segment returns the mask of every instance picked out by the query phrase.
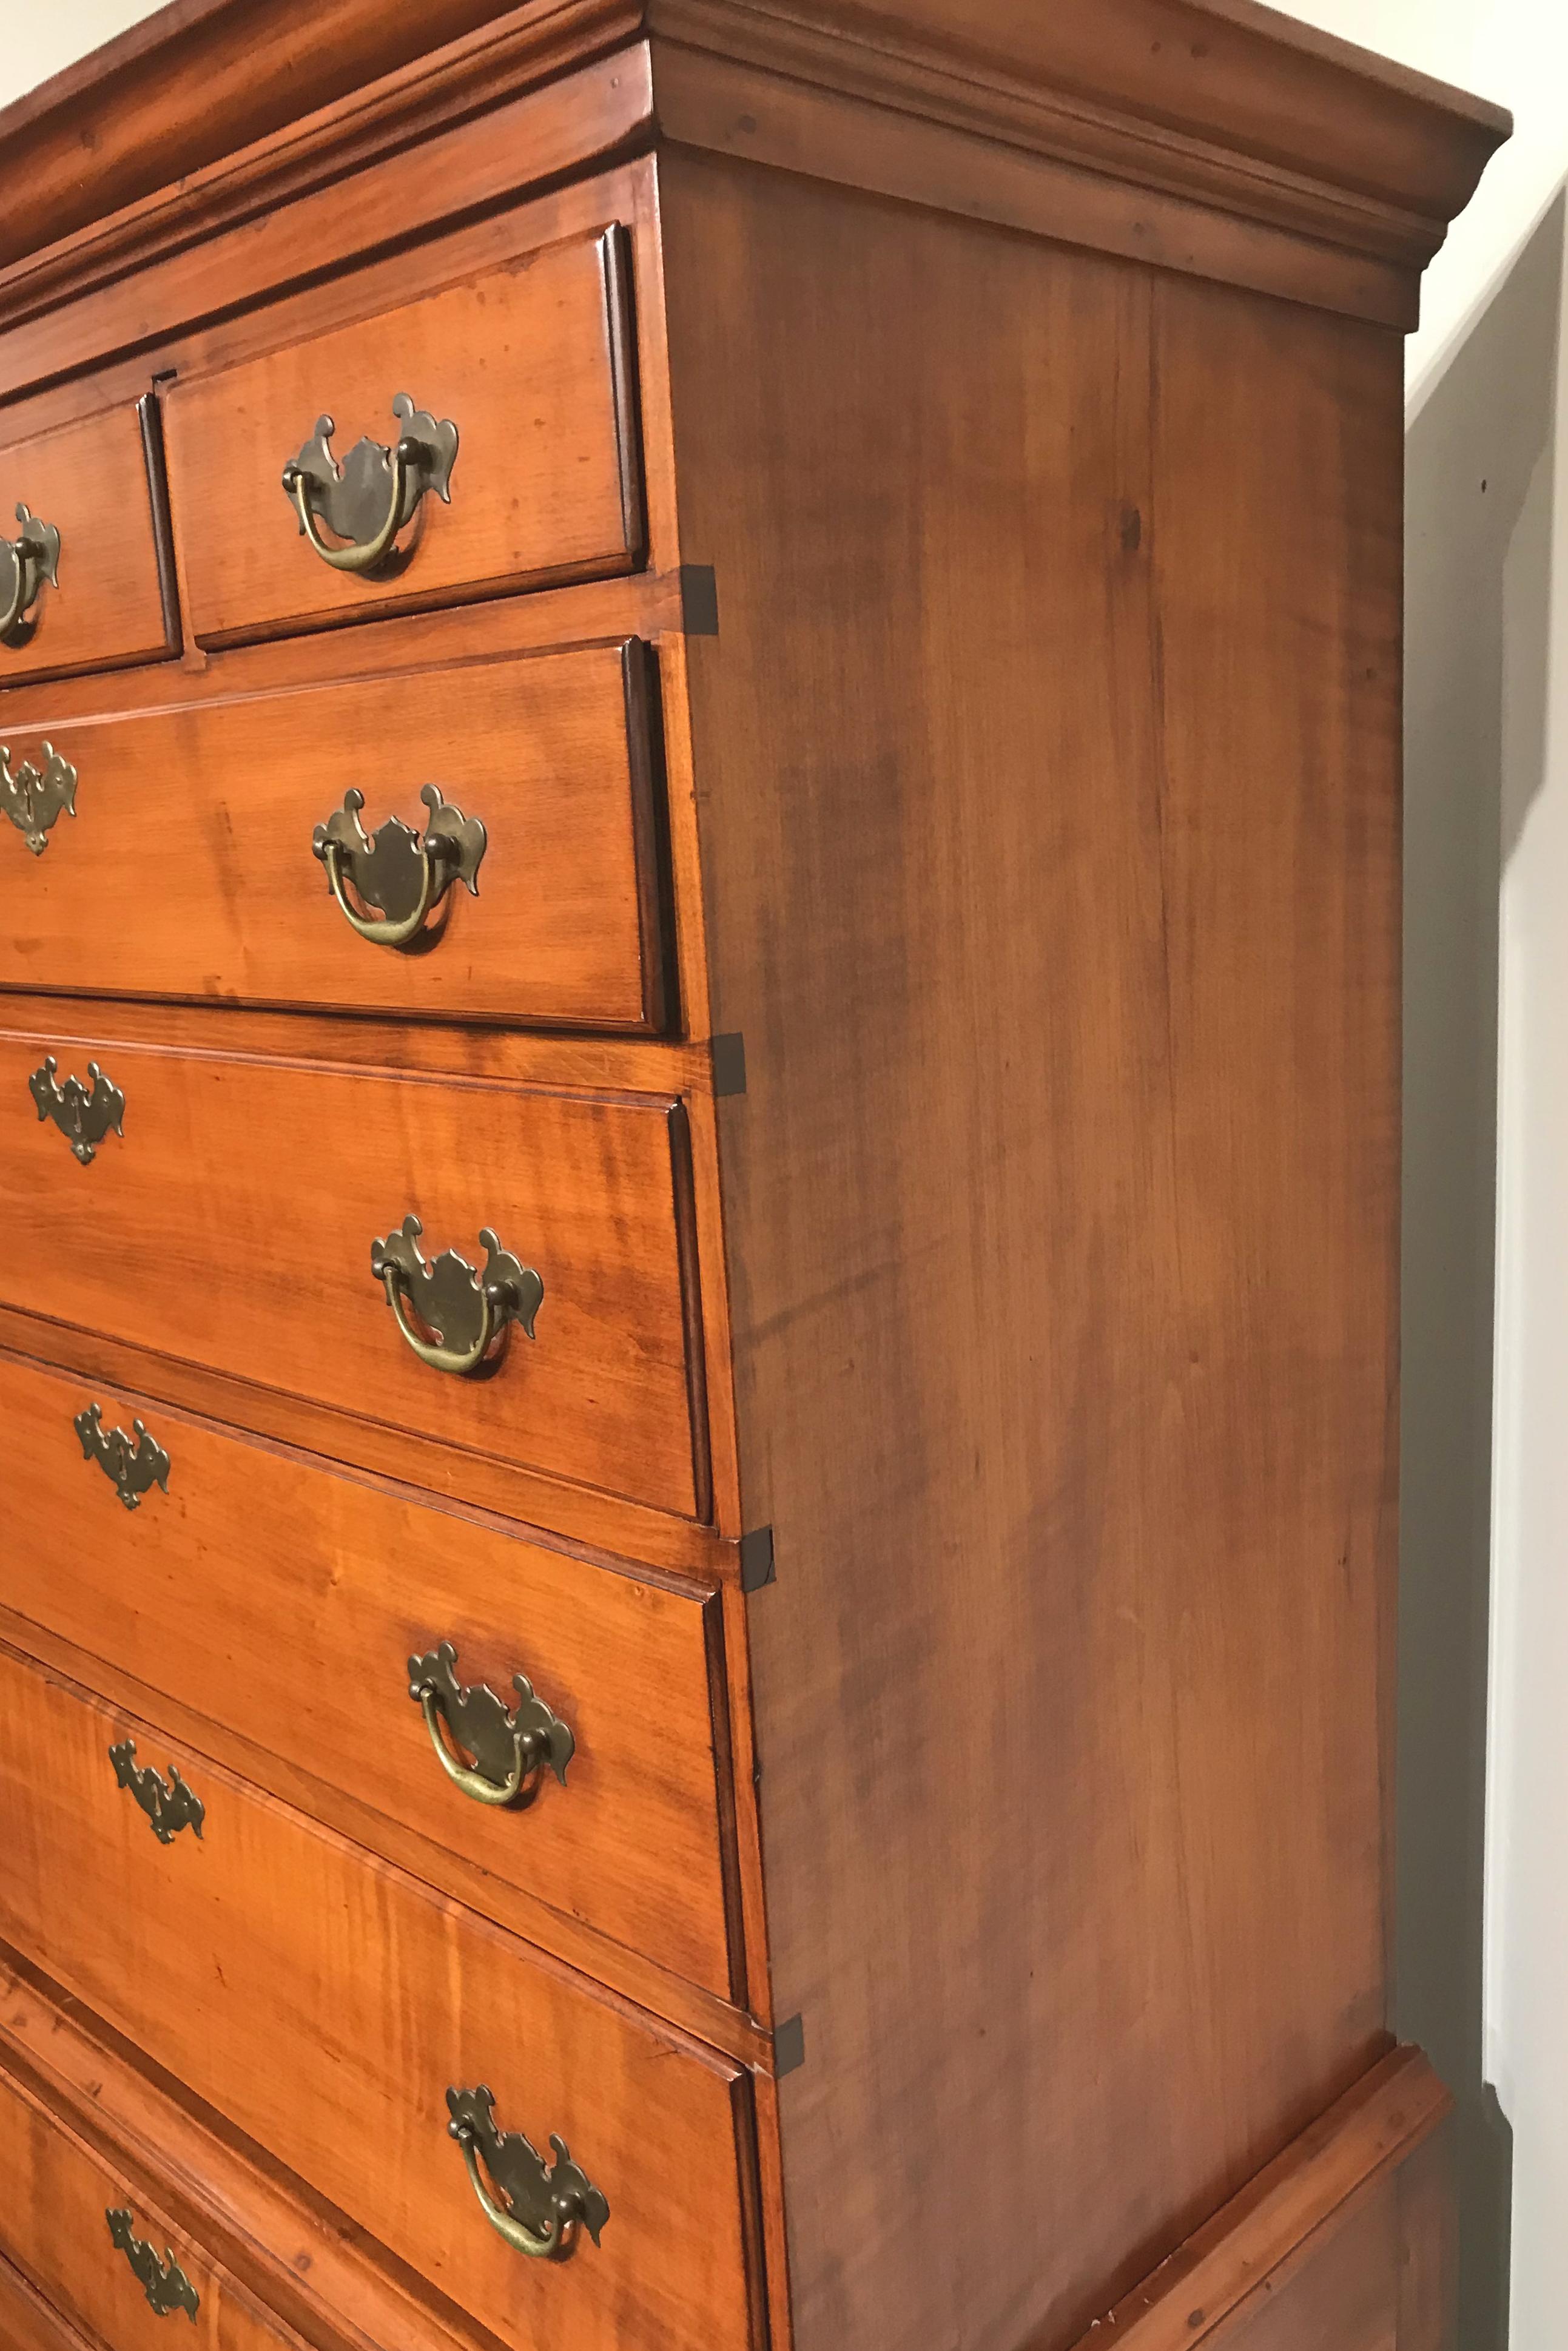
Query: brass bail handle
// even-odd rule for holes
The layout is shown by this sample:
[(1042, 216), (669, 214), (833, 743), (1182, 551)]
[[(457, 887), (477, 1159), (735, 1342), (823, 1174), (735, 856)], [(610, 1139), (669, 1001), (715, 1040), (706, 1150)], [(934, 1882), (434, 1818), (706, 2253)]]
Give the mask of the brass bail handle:
[(438, 787), (426, 783), (419, 796), (428, 813), (423, 837), (394, 815), (371, 836), (361, 822), (364, 796), (356, 787), (346, 791), (341, 807), (313, 832), (312, 852), (325, 868), (332, 897), (357, 935), (371, 943), (400, 949), (412, 944), (423, 931), (430, 915), (454, 884), (461, 883), (473, 897), (478, 895), (477, 873), (488, 843), (485, 825), (445, 802)]
[(0, 642), (16, 647), (26, 643), (34, 632), (26, 618), (45, 584), (57, 587), (57, 565), (61, 541), (58, 529), (33, 517), (26, 504), (17, 503), (15, 518), (22, 527), (16, 540), (0, 539), (0, 593), (5, 600), (0, 613)]
[[(487, 2222), (509, 2246), (529, 2258), (559, 2261), (570, 2257), (582, 2231), (597, 2244), (611, 2213), (607, 2199), (572, 2159), (564, 2139), (552, 2133), (549, 2143), (555, 2161), (548, 2165), (523, 2135), (500, 2131), (494, 2119), (494, 2095), (486, 2085), (471, 2090), (448, 2088), (449, 2132), (461, 2147), (469, 2179)], [(500, 2194), (493, 2193), (485, 2173)]]
[[(363, 437), (340, 467), (329, 448), (335, 423), (328, 413), (318, 417), (315, 432), (283, 469), (282, 485), (298, 517), (300, 531), (321, 560), (336, 570), (365, 577), (392, 563), (397, 536), (412, 520), (427, 491), (450, 503), (450, 477), (459, 444), (456, 424), (417, 408), (409, 393), (400, 392), (391, 404), (402, 431), (391, 446)], [(332, 540), (322, 536), (321, 524), (333, 533)]]
[(519, 1672), (512, 1677), (517, 1703), (514, 1711), (486, 1685), (463, 1686), (457, 1678), (455, 1647), (444, 1640), (432, 1653), (409, 1659), (410, 1696), (420, 1704), (430, 1741), (444, 1772), (464, 1794), (487, 1806), (527, 1808), (538, 1793), (543, 1771), (548, 1769), (563, 1787), (576, 1744), (572, 1731), (535, 1692), (529, 1679)]
[(479, 1234), (487, 1260), (480, 1272), (450, 1249), (428, 1263), (418, 1247), (423, 1228), (419, 1218), (410, 1215), (397, 1232), (371, 1243), (371, 1267), (405, 1343), (422, 1364), (453, 1376), (466, 1377), (480, 1374), (502, 1333), (515, 1322), (531, 1341), (545, 1287), (539, 1274), (504, 1250), (489, 1228)]

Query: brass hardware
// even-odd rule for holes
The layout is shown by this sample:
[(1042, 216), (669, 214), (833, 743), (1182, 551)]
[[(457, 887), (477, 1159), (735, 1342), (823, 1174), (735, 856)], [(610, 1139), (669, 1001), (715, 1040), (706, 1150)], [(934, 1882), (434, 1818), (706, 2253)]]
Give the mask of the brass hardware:
[(83, 1165), (91, 1165), (98, 1146), (110, 1131), (123, 1136), (124, 1093), (104, 1075), (97, 1061), (89, 1062), (89, 1089), (72, 1074), (60, 1085), (55, 1081), (57, 1065), (52, 1054), (27, 1081), (41, 1123), (51, 1120), (71, 1144), (74, 1155)]
[[(403, 1339), (423, 1364), (459, 1376), (472, 1376), (483, 1368), (494, 1344), (510, 1323), (517, 1323), (531, 1341), (545, 1287), (538, 1273), (501, 1249), (494, 1232), (486, 1228), (479, 1237), (487, 1259), (481, 1274), (450, 1249), (428, 1263), (417, 1247), (423, 1229), (419, 1217), (410, 1215), (397, 1232), (371, 1243), (371, 1271), (381, 1282)], [(410, 1318), (409, 1301), (424, 1329), (435, 1333), (435, 1344), (423, 1335)]]
[[(300, 530), (319, 556), (335, 569), (364, 576), (397, 567), (393, 541), (413, 517), (427, 490), (450, 504), (450, 477), (459, 444), (456, 425), (416, 408), (409, 394), (400, 392), (391, 404), (402, 432), (392, 448), (362, 437), (339, 468), (329, 447), (335, 423), (329, 413), (319, 416), (314, 434), (283, 471), (282, 483), (298, 516)], [(318, 517), (345, 544), (332, 545), (320, 535)]]
[(57, 586), (57, 564), (61, 543), (58, 529), (34, 517), (25, 504), (17, 503), (15, 518), (22, 527), (16, 540), (0, 538), (0, 643), (20, 647), (31, 639), (37, 625), (26, 618), (44, 584)]
[(161, 2262), (151, 2244), (133, 2234), (133, 2215), (128, 2208), (107, 2210), (106, 2218), (113, 2244), (124, 2253), (155, 2314), (162, 2316), (182, 2309), (193, 2323), (200, 2306), (198, 2294), (177, 2262), (171, 2248)]
[[(606, 2199), (572, 2160), (564, 2140), (552, 2133), (549, 2143), (556, 2161), (549, 2167), (523, 2135), (500, 2133), (494, 2121), (494, 2094), (483, 2085), (470, 2091), (449, 2088), (446, 2095), (450, 2114), (449, 2133), (461, 2146), (470, 2179), (487, 2220), (511, 2247), (535, 2259), (565, 2259), (572, 2252), (580, 2227), (598, 2243), (611, 2211)], [(491, 2194), (480, 2168), (480, 2155), (504, 2201), (498, 2204)]]
[(141, 1499), (155, 1484), (167, 1494), (171, 1460), (140, 1418), (133, 1420), (133, 1439), (118, 1427), (106, 1433), (101, 1426), (101, 1407), (95, 1402), (76, 1416), (73, 1425), (83, 1447), (84, 1459), (95, 1460), (114, 1486), (122, 1504), (131, 1511), (140, 1507)]
[(26, 759), (13, 772), (8, 747), (0, 746), (0, 809), (25, 837), (28, 850), (40, 856), (47, 846), (47, 837), (62, 810), (74, 818), (78, 772), (73, 765), (60, 757), (47, 741), (42, 747), (43, 769)]
[(136, 1766), (134, 1741), (128, 1740), (110, 1747), (109, 1752), (119, 1785), (131, 1792), (138, 1806), (147, 1816), (154, 1834), (164, 1846), (170, 1844), (182, 1828), (189, 1825), (200, 1841), (204, 1819), (204, 1805), (185, 1782), (177, 1768), (172, 1765), (167, 1783), (154, 1768)]
[[(512, 1677), (518, 1702), (514, 1713), (487, 1685), (460, 1686), (455, 1674), (456, 1652), (451, 1642), (442, 1642), (433, 1653), (409, 1659), (410, 1696), (421, 1705), (427, 1731), (443, 1769), (460, 1790), (478, 1802), (494, 1806), (527, 1806), (538, 1792), (540, 1774), (547, 1766), (563, 1787), (575, 1744), (572, 1731), (534, 1691), (530, 1682), (520, 1673)], [(458, 1746), (473, 1757), (471, 1765), (455, 1754), (442, 1730), (443, 1720)]]
[[(426, 783), (419, 796), (430, 814), (423, 838), (394, 815), (371, 837), (359, 822), (365, 798), (355, 787), (346, 791), (343, 806), (313, 833), (312, 852), (324, 865), (333, 898), (356, 933), (371, 943), (402, 948), (419, 935), (429, 915), (455, 882), (460, 882), (477, 897), (477, 872), (487, 844), (484, 824), (444, 803), (438, 787)], [(385, 918), (377, 920), (359, 913), (344, 889), (345, 872), (357, 897)]]

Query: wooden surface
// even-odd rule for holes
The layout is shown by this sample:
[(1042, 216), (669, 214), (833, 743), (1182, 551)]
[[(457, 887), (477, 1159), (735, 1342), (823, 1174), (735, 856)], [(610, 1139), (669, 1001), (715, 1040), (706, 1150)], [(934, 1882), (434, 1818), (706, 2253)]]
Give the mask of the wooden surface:
[[(12, 758), (41, 764), (44, 740), (78, 768), (77, 817), (57, 821), (42, 857), (4, 841), (15, 917), (0, 940), (0, 986), (642, 1029), (659, 1021), (664, 986), (646, 648), (628, 641), (532, 659), (427, 666), (305, 690), (168, 703), (123, 717), (39, 718), (9, 733)], [(455, 883), (416, 952), (402, 953), (359, 939), (333, 902), (311, 838), (356, 789), (367, 833), (394, 816), (422, 833), (429, 820), (419, 793), (427, 782), (486, 830), (476, 898)]]
[[(213, 168), (235, 149), (297, 150), (315, 132), (362, 146), (406, 141), (411, 116), (490, 102), (647, 34), (670, 60), (699, 48), (724, 65), (757, 59), (831, 96), (871, 87), (890, 116), (963, 119), (990, 141), (1009, 140), (1154, 190), (1185, 186), (1241, 215), (1295, 221), (1306, 235), (1426, 260), (1509, 122), (1504, 113), (1242, 0), (1085, 0), (1021, 15), (1000, 0), (910, 0), (904, 6), (849, 7), (835, 0), (766, 12), (740, 0), (537, 0), (507, 11), (494, 0), (442, 0), (413, 23), (357, 0), (303, 9), (300, 0), (183, 0), (0, 115), (0, 158), (18, 195), (0, 250), (25, 285), (33, 249), (75, 233), (88, 265), (117, 205), (177, 215), (210, 211)], [(78, 169), (84, 122), (95, 152), (95, 176), (85, 183)]]
[[(591, 236), (515, 256), (506, 266), (467, 283), (425, 291), (417, 269), (402, 273), (406, 300), (383, 311), (349, 278), (334, 287), (334, 310), (351, 323), (298, 336), (241, 365), (177, 382), (165, 402), (171, 499), (192, 631), (205, 644), (517, 587), (528, 580), (629, 569), (640, 549), (628, 532), (626, 467), (637, 477), (638, 452), (622, 443), (623, 398), (616, 371), (633, 363), (612, 312), (604, 243)], [(401, 392), (460, 433), (448, 503), (427, 495), (401, 545), (407, 563), (391, 578), (343, 574), (321, 561), (304, 538), (279, 476), (326, 413), (336, 421), (332, 449), (340, 466), (361, 435), (389, 446), (399, 430), (391, 402)]]
[[(22, 645), (0, 644), (0, 687), (41, 674), (102, 668), (171, 653), (161, 588), (152, 497), (141, 423), (133, 404), (130, 402), (0, 449), (0, 536), (16, 538), (15, 509), (19, 501), (60, 533), (57, 586), (44, 585), (31, 611), (32, 636)], [(0, 692), (0, 730), (7, 725), (4, 695)]]
[[(1445, 2123), (1453, 2103), (1420, 2052), (1407, 2046), (1393, 2051), (1113, 2310), (1093, 2321), (1074, 2351), (1174, 2351), (1191, 2344), (1273, 2346), (1277, 2325), (1280, 2344), (1333, 2345), (1336, 2351), (1406, 2342), (1403, 2333), (1371, 2334), (1362, 2321), (1330, 2324), (1321, 2296), (1346, 2294), (1388, 2321), (1397, 2316), (1402, 2296), (1414, 2321), (1418, 2288), (1405, 2283), (1404, 2272), (1444, 2257), (1445, 2227), (1410, 2229), (1408, 2243), (1389, 2254), (1383, 2239), (1387, 2222), (1417, 2217), (1431, 2196), (1447, 2192)], [(1427, 2351), (1426, 2335), (1410, 2337)]]
[[(173, 2319), (198, 2351), (298, 2351), (299, 2338), (267, 2316), (209, 2257), (13, 2079), (0, 2072), (0, 2252), (76, 2327), (121, 2351), (165, 2351)], [(110, 2237), (106, 2216), (110, 2209), (131, 2210), (133, 2231), (166, 2267), (172, 2255), (198, 2296), (197, 2312), (153, 2310), (126, 2256)]]
[[(1216, 2210), (1377, 2058), (1385, 2043), (1386, 1604), (1394, 1563), (1400, 355), (1395, 337), (695, 158), (662, 171), (683, 558), (716, 565), (721, 634), (687, 642), (716, 1029), (746, 1034), (747, 1093), (717, 1104), (746, 1523), (773, 1527), (778, 1579), (748, 1604), (775, 2013), (804, 2016), (806, 2063), (778, 2084), (798, 2344), (1063, 2344)], [(985, 2179), (951, 2227), (955, 2162)]]
[[(738, 2351), (751, 2341), (747, 2263), (738, 2180), (747, 2093), (735, 2068), (603, 2000), (477, 1920), (138, 1723), (105, 1710), (8, 1656), (0, 1656), (0, 1795), (11, 1830), (0, 1933), (502, 2339), (526, 2351), (566, 2337), (588, 2351)], [(542, 2149), (558, 2131), (611, 2202), (603, 2239), (560, 2263), (523, 2260), (486, 2225), (447, 2128), (446, 2087), (492, 2085), (501, 2127), (522, 2130)], [(108, 1762), (108, 1745), (130, 1734), (141, 1762), (178, 1769), (207, 1806), (203, 1833), (162, 1846)], [(123, 1922), (137, 1919), (131, 1964)]]
[[(717, 1604), (617, 1573), (255, 1447), (149, 1403), (89, 1395), (82, 1384), (0, 1355), (0, 1417), (34, 1437), (0, 1475), (7, 1541), (0, 1553), (0, 1604), (350, 1794), (472, 1863), (727, 1996), (731, 1974), (709, 1674)], [(496, 1810), (462, 1796), (442, 1773), (408, 1688), (407, 1661), (445, 1640), (456, 1646), (460, 1677), (513, 1698), (512, 1676), (519, 1670), (572, 1729), (577, 1742), (564, 1789), (549, 1779), (527, 1810)], [(72, 1422), (95, 1399), (106, 1430), (143, 1418), (172, 1459), (169, 1488), (128, 1512), (97, 1464), (85, 1460)]]
[[(496, 2351), (496, 2339), (384, 2254), (345, 2217), (291, 2180), (78, 2003), (65, 2001), (15, 1954), (0, 1952), (0, 2067), (184, 2235), (205, 2249), (267, 2309), (319, 2351)], [(0, 2311), (11, 2318), (3, 2287), (10, 2266), (0, 2262)]]
[[(531, 1091), (412, 1081), (226, 1054), (180, 1055), (72, 1034), (0, 1033), (0, 1177), (28, 1188), (37, 1212), (0, 1230), (0, 1296), (8, 1303), (263, 1385), (688, 1515), (700, 1515), (678, 1190), (687, 1186), (679, 1107), (656, 1096), (591, 1100)], [(410, 1213), (422, 1218), (426, 1259), (451, 1249), (478, 1267), (484, 1228), (544, 1280), (535, 1341), (512, 1329), (492, 1376), (458, 1379), (421, 1364), (403, 1343), (370, 1263), (372, 1240), (395, 1232)], [(26, 1082), (49, 1054), (84, 1081), (95, 1058), (125, 1095), (124, 1136), (110, 1136), (84, 1168), (53, 1123), (36, 1118)]]

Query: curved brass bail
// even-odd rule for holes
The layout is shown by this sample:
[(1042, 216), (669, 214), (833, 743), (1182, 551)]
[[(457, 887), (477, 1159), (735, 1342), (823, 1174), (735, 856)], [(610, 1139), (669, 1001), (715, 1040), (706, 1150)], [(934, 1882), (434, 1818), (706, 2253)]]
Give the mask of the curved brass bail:
[(323, 561), (335, 569), (354, 574), (370, 573), (385, 559), (401, 528), (400, 518), (409, 464), (419, 462), (423, 453), (419, 443), (405, 437), (399, 440), (390, 453), (392, 488), (387, 517), (371, 541), (334, 547), (322, 538), (310, 505), (306, 474), (297, 464), (285, 470), (285, 482), (306, 538)]
[(545, 2233), (536, 2235), (494, 2200), (485, 2181), (476, 2147), (466, 2136), (459, 2141), (470, 2180), (487, 2221), (510, 2247), (534, 2259), (564, 2259), (570, 2253), (577, 2231), (577, 2222), (570, 2219), (554, 2220)]
[(467, 1351), (456, 1351), (424, 1338), (413, 1324), (406, 1310), (400, 1270), (391, 1263), (382, 1270), (383, 1290), (403, 1339), (419, 1360), (428, 1367), (457, 1376), (472, 1376), (482, 1365), (495, 1340), (499, 1323), (495, 1301), (486, 1287), (480, 1290), (481, 1328), (474, 1344)]
[(439, 847), (427, 836), (421, 844), (424, 871), (420, 895), (414, 910), (398, 920), (367, 917), (358, 913), (348, 898), (342, 881), (340, 845), (328, 841), (320, 852), (333, 898), (356, 934), (367, 941), (393, 947), (406, 946), (418, 935), (444, 884), (444, 860)]
[(425, 1688), (420, 1695), (422, 1714), (436, 1756), (447, 1776), (465, 1794), (483, 1803), (502, 1808), (516, 1803), (527, 1781), (538, 1775), (546, 1759), (538, 1750), (538, 1742), (530, 1734), (520, 1732), (516, 1735), (514, 1765), (503, 1782), (492, 1782), (476, 1768), (462, 1763), (453, 1753), (442, 1729), (443, 1717), (435, 1692)]

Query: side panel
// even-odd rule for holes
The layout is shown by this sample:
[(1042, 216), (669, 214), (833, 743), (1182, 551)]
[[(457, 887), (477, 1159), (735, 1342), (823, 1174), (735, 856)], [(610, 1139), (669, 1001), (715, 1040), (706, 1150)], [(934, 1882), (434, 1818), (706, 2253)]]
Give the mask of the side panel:
[(773, 1526), (778, 1579), (748, 1602), (776, 2016), (804, 2018), (805, 2063), (779, 2084), (790, 2268), (801, 2349), (1002, 2351), (1069, 2342), (1281, 2149), (1385, 2050), (1387, 1614), (1394, 1557), (1401, 356), (1393, 334), (751, 169), (676, 155), (661, 167), (683, 559), (716, 566), (719, 633), (687, 647), (715, 1029), (745, 1034), (747, 1092), (718, 1105), (746, 1524)]

